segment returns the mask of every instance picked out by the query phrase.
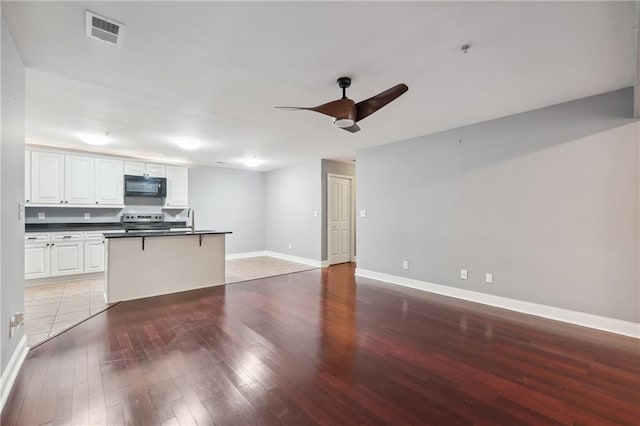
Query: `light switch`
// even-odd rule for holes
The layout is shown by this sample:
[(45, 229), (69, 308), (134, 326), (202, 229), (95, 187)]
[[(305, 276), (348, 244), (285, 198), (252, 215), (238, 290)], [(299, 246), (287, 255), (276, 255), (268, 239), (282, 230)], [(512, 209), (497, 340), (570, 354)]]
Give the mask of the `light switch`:
[(367, 211), (365, 210), (360, 210), (360, 217), (362, 218), (366, 218), (367, 216)]
[(465, 269), (461, 269), (460, 272), (460, 278), (464, 280), (467, 280), (468, 278), (468, 271)]
[(493, 277), (492, 273), (486, 273), (485, 276), (485, 282), (488, 283), (493, 283)]

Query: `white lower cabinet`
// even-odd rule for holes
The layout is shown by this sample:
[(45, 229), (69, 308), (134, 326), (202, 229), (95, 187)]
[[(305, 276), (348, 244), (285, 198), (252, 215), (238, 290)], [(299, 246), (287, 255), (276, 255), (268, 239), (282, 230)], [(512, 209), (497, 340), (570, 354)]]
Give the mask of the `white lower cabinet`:
[(84, 273), (83, 258), (83, 242), (57, 242), (52, 243), (51, 254), (51, 276), (72, 275), (70, 274)]
[(105, 264), (105, 246), (104, 241), (85, 241), (84, 246), (85, 255), (84, 256), (85, 263), (84, 272), (90, 273), (93, 272), (103, 272)]
[(25, 237), (25, 279), (33, 279), (46, 277), (50, 275), (50, 251), (49, 234), (27, 234)]
[(105, 268), (105, 240), (103, 234), (98, 232), (85, 232), (84, 237), (84, 272), (88, 273), (99, 272), (103, 272)]
[(83, 262), (84, 254), (83, 240), (84, 240), (82, 232), (51, 233), (51, 276), (71, 275), (84, 272), (84, 266)]
[(90, 231), (92, 232), (44, 233), (25, 233), (25, 279), (31, 279), (87, 273), (103, 272), (105, 268), (105, 242), (103, 231)]

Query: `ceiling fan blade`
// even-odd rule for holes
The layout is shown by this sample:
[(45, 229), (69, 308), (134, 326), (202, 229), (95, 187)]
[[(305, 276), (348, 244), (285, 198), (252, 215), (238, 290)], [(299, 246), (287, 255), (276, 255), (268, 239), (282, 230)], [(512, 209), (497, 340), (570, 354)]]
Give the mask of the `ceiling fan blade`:
[(343, 128), (342, 129), (352, 133), (355, 133), (361, 130), (359, 126), (356, 124), (353, 125), (349, 127)]
[(314, 107), (274, 107), (278, 109), (291, 110), (308, 110), (316, 112), (338, 119), (350, 119), (355, 122), (357, 111), (355, 103), (353, 100), (346, 98), (342, 98), (342, 99), (330, 102)]
[(341, 119), (348, 118), (355, 120), (356, 115), (357, 111), (353, 100), (346, 98), (326, 103), (309, 109), (310, 110), (332, 117)]
[(356, 105), (357, 111), (357, 117), (356, 121), (360, 121), (377, 111), (408, 91), (408, 86), (404, 84), (399, 84), (368, 99), (357, 103)]

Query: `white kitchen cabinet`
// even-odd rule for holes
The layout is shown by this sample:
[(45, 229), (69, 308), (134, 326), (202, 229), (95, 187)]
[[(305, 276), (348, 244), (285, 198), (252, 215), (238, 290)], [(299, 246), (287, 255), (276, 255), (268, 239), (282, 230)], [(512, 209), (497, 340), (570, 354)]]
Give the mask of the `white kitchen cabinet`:
[(49, 234), (32, 234), (30, 233), (25, 235), (25, 279), (33, 279), (46, 277), (50, 275), (50, 251)]
[(161, 164), (130, 161), (125, 161), (124, 166), (126, 175), (146, 176), (155, 177), (166, 177), (166, 166)]
[(70, 232), (66, 233), (51, 233), (51, 276), (70, 275), (84, 272), (83, 260), (84, 256), (83, 232)]
[(65, 166), (65, 156), (61, 154), (46, 152), (33, 151), (31, 155), (31, 197), (30, 201), (33, 203), (64, 203), (65, 178), (64, 168)]
[(152, 177), (166, 177), (166, 168), (167, 166), (160, 164), (146, 163), (146, 175)]
[(84, 232), (84, 272), (86, 273), (103, 272), (105, 265), (105, 239), (103, 233), (99, 231)]
[(144, 162), (124, 161), (124, 174), (127, 175), (144, 176), (146, 173), (146, 165)]
[(124, 205), (124, 193), (123, 188), (124, 184), (123, 161), (115, 159), (96, 158), (95, 163), (95, 203), (101, 205)]
[(93, 157), (65, 155), (65, 164), (64, 169), (65, 181), (64, 204), (95, 204), (94, 177), (95, 160)]
[(103, 240), (84, 241), (84, 272), (88, 273), (99, 272), (103, 272), (105, 265), (105, 241)]
[(188, 168), (181, 166), (166, 166), (167, 188), (167, 193), (165, 201), (165, 207), (188, 207)]
[(31, 197), (31, 151), (26, 149), (25, 154), (25, 202), (29, 202)]

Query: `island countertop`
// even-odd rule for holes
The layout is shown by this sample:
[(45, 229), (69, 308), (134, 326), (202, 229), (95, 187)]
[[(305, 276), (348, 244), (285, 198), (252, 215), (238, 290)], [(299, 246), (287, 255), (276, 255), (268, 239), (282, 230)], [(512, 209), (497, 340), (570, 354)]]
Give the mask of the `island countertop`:
[(212, 235), (231, 234), (231, 231), (200, 230), (196, 230), (194, 231), (138, 231), (105, 233), (105, 238), (109, 239), (122, 238), (156, 237), (177, 236), (206, 235)]

